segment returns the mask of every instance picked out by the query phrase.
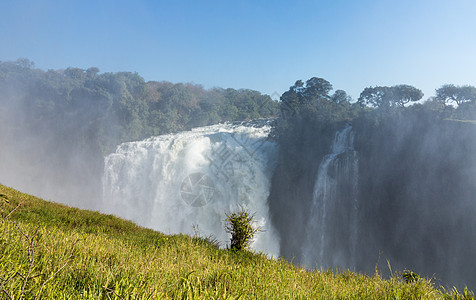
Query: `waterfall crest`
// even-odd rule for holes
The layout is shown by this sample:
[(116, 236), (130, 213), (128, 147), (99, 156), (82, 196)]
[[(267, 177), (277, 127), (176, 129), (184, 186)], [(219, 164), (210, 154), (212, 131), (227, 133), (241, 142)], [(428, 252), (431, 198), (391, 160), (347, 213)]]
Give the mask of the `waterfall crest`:
[(212, 235), (224, 244), (230, 240), (224, 229), (225, 215), (242, 207), (255, 214), (255, 220), (262, 230), (258, 232), (252, 248), (274, 256), (279, 255), (279, 241), (270, 223), (267, 202), (270, 186), (270, 180), (277, 160), (277, 146), (275, 142), (268, 139), (271, 128), (271, 121), (262, 120), (246, 124), (222, 124), (198, 128), (182, 133), (159, 136), (140, 141), (121, 144), (116, 151), (105, 158), (105, 166), (103, 178), (103, 206), (102, 210), (133, 221), (143, 226), (155, 229), (168, 234), (194, 233), (193, 226), (197, 226), (202, 236)]
[(354, 134), (350, 125), (336, 133), (330, 154), (324, 156), (319, 166), (313, 192), (310, 214), (306, 228), (306, 239), (303, 245), (303, 263), (310, 268), (317, 267), (321, 268), (355, 269), (355, 256), (358, 232), (357, 216), (358, 210), (357, 190), (358, 186), (358, 155), (353, 146)]

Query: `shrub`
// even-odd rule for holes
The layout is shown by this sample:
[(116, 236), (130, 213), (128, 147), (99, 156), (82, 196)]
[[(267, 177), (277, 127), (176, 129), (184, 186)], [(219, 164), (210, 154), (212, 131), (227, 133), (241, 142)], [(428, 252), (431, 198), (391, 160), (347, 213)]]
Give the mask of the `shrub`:
[(410, 283), (418, 281), (420, 278), (420, 276), (416, 273), (412, 272), (414, 271), (409, 271), (405, 270), (402, 275), (402, 276), (406, 282), (406, 283)]
[(230, 248), (236, 250), (246, 250), (253, 239), (255, 234), (260, 228), (253, 226), (253, 216), (243, 209), (239, 211), (226, 216), (226, 220), (225, 229), (227, 233), (231, 233), (231, 243)]

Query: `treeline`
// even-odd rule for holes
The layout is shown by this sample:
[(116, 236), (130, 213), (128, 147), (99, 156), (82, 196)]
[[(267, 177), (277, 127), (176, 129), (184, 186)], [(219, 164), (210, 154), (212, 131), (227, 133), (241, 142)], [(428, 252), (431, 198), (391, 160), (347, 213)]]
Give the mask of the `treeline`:
[[(381, 128), (395, 128), (396, 133), (404, 123), (406, 129), (417, 128), (423, 123), (428, 127), (437, 126), (444, 120), (476, 121), (476, 87), (468, 85), (460, 86), (445, 84), (436, 90), (436, 95), (423, 101), (423, 94), (421, 90), (409, 85), (382, 86), (368, 87), (362, 91), (358, 99), (354, 100), (343, 90), (334, 91), (331, 83), (322, 78), (313, 77), (306, 81), (298, 80), (280, 98), (280, 117), (277, 123), (279, 150), (278, 166), (275, 174), (286, 174), (285, 177), (275, 176), (275, 186), (287, 187), (286, 181), (291, 180), (296, 188), (289, 197), (281, 197), (288, 192), (279, 190), (274, 198), (274, 206), (280, 208), (274, 213), (276, 220), (275, 227), (284, 226), (281, 232), (287, 232), (289, 222), (297, 223), (297, 229), (290, 232), (292, 238), (283, 240), (281, 248), (285, 255), (299, 259), (299, 255), (287, 249), (299, 246), (291, 244), (297, 232), (303, 232), (308, 210), (295, 211), (297, 206), (288, 199), (293, 198), (309, 199), (312, 195), (312, 191), (306, 188), (315, 177), (318, 165), (309, 162), (316, 157), (321, 158), (329, 152), (335, 132), (347, 123), (352, 124), (362, 137), (367, 132), (377, 131)], [(288, 216), (294, 216), (288, 222), (280, 222)], [(368, 138), (365, 142), (380, 143)], [(288, 210), (279, 210), (285, 206)]]
[[(358, 99), (354, 100), (343, 90), (334, 91), (331, 83), (322, 78), (312, 77), (306, 81), (298, 80), (280, 97), (280, 116), (277, 127), (279, 148), (278, 165), (273, 178), (273, 187), (270, 198), (272, 203), (270, 209), (274, 225), (281, 234), (281, 254), (286, 257), (295, 258), (299, 263), (300, 253), (295, 251), (301, 245), (297, 237), (305, 232), (305, 226), (309, 211), (309, 202), (304, 199), (311, 199), (313, 191), (308, 187), (313, 185), (320, 159), (329, 153), (336, 130), (340, 130), (349, 122), (359, 134), (356, 138), (368, 143), (381, 143), (380, 139), (375, 139), (366, 135), (387, 128), (396, 127), (393, 135), (402, 126), (410, 132), (422, 126), (419, 122), (429, 127), (438, 127), (444, 119), (463, 120), (476, 120), (476, 88), (472, 86), (457, 86), (447, 83), (436, 90), (436, 96), (423, 100), (422, 90), (409, 85), (382, 86), (368, 87), (363, 90)], [(291, 180), (293, 189), (287, 189)], [(306, 201), (300, 205), (295, 205), (301, 201)], [(293, 230), (288, 230), (293, 223)]]
[(280, 106), (282, 119), (290, 121), (294, 118), (310, 118), (328, 122), (350, 120), (369, 112), (382, 114), (387, 117), (407, 111), (418, 111), (425, 110), (432, 113), (441, 118), (461, 119), (466, 120), (476, 118), (476, 87), (469, 85), (457, 86), (453, 84), (446, 84), (435, 90), (435, 96), (422, 101), (424, 95), (422, 91), (410, 85), (403, 84), (392, 86), (378, 86), (364, 88), (356, 102), (342, 90), (337, 90), (331, 94), (333, 88), (331, 83), (322, 78), (313, 77), (305, 82), (299, 80), (282, 95)]
[(103, 154), (110, 152), (121, 142), (143, 139), (152, 135), (164, 134), (227, 121), (237, 121), (274, 116), (278, 113), (278, 104), (268, 96), (252, 90), (242, 89), (238, 90), (221, 88), (205, 89), (200, 85), (151, 81), (146, 83), (139, 74), (130, 72), (102, 73), (95, 66), (87, 69), (73, 68), (45, 71), (34, 68), (34, 64), (26, 58), (11, 62), (0, 62), (0, 118), (8, 130), (9, 136), (21, 136), (27, 133), (48, 137), (59, 143), (63, 140), (69, 140), (77, 146), (85, 145), (99, 147)]
[(199, 85), (163, 82), (146, 82), (139, 74), (130, 72), (102, 73), (95, 66), (87, 69), (73, 68), (45, 71), (35, 68), (33, 63), (25, 58), (12, 62), (0, 62), (0, 183), (11, 186), (41, 197), (89, 209), (96, 207), (102, 192), (101, 180), (104, 164), (103, 157), (114, 151), (117, 145), (123, 142), (143, 139), (155, 135), (165, 134), (226, 121), (238, 121), (275, 116), (279, 113), (279, 105), (268, 96), (255, 91), (217, 88), (205, 89)]
[[(378, 86), (365, 88), (355, 102), (345, 91), (341, 90), (334, 91), (331, 83), (322, 78), (313, 77), (306, 81), (299, 80), (286, 91), (282, 95), (280, 99), (280, 117), (278, 121), (279, 142), (281, 146), (280, 151), (283, 157), (291, 157), (301, 149), (315, 143), (310, 137), (321, 131), (331, 132), (343, 122), (362, 123), (371, 123), (376, 126), (383, 122), (400, 120), (406, 118), (421, 118), (435, 120), (453, 119), (460, 120), (476, 120), (476, 87), (470, 85), (458, 86), (451, 84), (446, 84), (435, 90), (437, 95), (423, 101), (423, 92), (417, 88), (409, 85), (403, 84), (392, 86)], [(305, 159), (283, 160), (299, 174), (301, 169), (306, 168), (308, 163)], [(321, 148), (325, 150), (327, 146), (321, 143)]]

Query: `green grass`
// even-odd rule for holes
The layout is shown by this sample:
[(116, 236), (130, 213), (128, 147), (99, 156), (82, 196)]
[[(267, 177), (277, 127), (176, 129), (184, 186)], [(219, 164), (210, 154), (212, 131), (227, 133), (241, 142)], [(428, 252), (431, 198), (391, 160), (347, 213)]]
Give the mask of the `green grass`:
[[(167, 235), (148, 229), (142, 228), (130, 222), (112, 216), (51, 203), (0, 185), (0, 299), (113, 299), (318, 299), (465, 299), (465, 292), (447, 291), (434, 287), (431, 281), (424, 278), (407, 283), (400, 273), (386, 280), (377, 274), (372, 276), (348, 272), (310, 271), (295, 266), (281, 259), (271, 259), (259, 253), (218, 249), (212, 243), (203, 238), (183, 235)], [(466, 291), (467, 300), (472, 298), (471, 292)]]

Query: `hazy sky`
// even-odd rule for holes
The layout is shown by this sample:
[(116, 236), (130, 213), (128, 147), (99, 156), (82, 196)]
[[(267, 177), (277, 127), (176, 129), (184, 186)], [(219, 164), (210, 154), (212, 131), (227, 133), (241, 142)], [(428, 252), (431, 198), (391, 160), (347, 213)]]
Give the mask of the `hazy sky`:
[(356, 99), (365, 87), (379, 85), (409, 84), (423, 90), (425, 99), (433, 95), (435, 89), (446, 83), (476, 85), (476, 0), (394, 0), (265, 1), (261, 0), (173, 1), (120, 1), (116, 0), (46, 1), (0, 0), (0, 60), (5, 61), (25, 57), (35, 62), (36, 67), (46, 70), (73, 67), (87, 68), (94, 66), (105, 72), (128, 71), (137, 72), (147, 80), (198, 83), (208, 88), (213, 86), (254, 89), (272, 95), (281, 94), (299, 79), (306, 80), (314, 76), (321, 77), (332, 83), (335, 89), (343, 89)]

